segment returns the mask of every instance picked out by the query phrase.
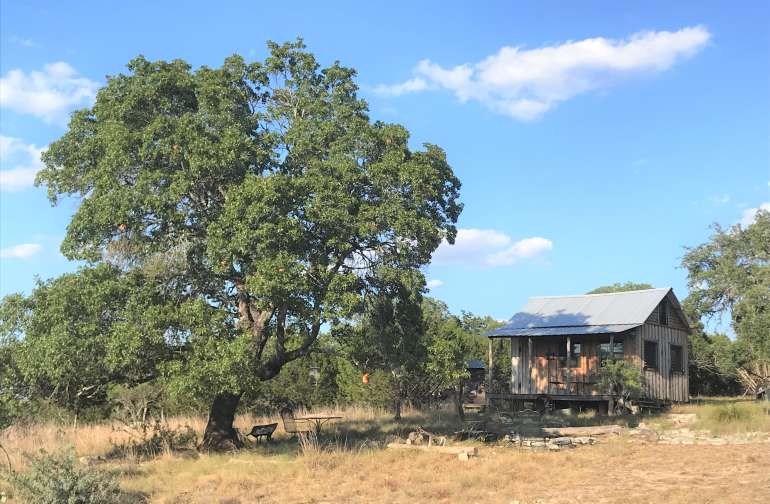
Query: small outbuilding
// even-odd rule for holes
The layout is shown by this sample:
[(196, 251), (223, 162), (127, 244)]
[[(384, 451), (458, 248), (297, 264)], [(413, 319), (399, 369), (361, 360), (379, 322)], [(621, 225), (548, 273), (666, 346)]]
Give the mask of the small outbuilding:
[(546, 398), (553, 403), (608, 402), (613, 399), (598, 387), (600, 366), (607, 359), (626, 359), (641, 366), (646, 383), (643, 398), (658, 402), (687, 402), (689, 397), (688, 354), (688, 333), (692, 330), (671, 287), (645, 290), (585, 295), (532, 298), (505, 326), (486, 334), (490, 342), (490, 359), (488, 369), (491, 383), (492, 343), (495, 339), (507, 339), (510, 345), (511, 375), (507, 390), (487, 390), (487, 399), (534, 400)]

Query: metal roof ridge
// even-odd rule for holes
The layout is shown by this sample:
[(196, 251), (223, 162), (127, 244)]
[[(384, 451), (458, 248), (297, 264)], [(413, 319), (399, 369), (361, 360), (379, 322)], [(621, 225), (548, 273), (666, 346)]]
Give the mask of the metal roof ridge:
[(668, 291), (673, 289), (670, 287), (664, 287), (660, 288), (642, 289), (636, 290), (605, 293), (586, 294), (578, 295), (567, 295), (545, 296), (533, 296), (528, 299), (547, 299), (570, 298), (590, 297), (595, 296), (604, 296), (615, 295), (628, 294), (651, 291)]

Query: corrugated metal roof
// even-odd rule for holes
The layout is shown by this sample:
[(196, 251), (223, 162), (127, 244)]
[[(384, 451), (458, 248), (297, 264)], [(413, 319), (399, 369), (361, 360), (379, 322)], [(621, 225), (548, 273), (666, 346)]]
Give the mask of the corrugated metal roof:
[(467, 361), (466, 362), (466, 368), (471, 369), (486, 369), (486, 366), (484, 362), (480, 360), (476, 359), (471, 359)]
[(501, 328), (486, 334), (490, 337), (604, 333), (618, 332), (642, 325), (660, 302), (671, 291), (670, 287), (654, 289), (613, 293), (571, 296), (541, 297), (531, 298), (519, 313), (513, 316), (509, 323)]
[(551, 336), (572, 335), (595, 334), (605, 334), (622, 332), (637, 327), (642, 324), (616, 324), (614, 325), (580, 326), (550, 327), (538, 328), (509, 328), (505, 326), (497, 330), (486, 333), (485, 335), (490, 338), (499, 337), (524, 336)]

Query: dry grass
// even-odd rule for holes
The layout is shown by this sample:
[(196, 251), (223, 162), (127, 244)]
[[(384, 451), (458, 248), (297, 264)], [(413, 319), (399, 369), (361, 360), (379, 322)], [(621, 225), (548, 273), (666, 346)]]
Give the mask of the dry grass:
[[(103, 466), (119, 475), (131, 502), (176, 503), (275, 503), (370, 502), (374, 503), (445, 502), (523, 503), (612, 502), (634, 503), (651, 502), (767, 502), (770, 497), (770, 446), (766, 443), (720, 446), (676, 446), (636, 443), (623, 436), (598, 445), (559, 453), (531, 452), (492, 446), (481, 448), (479, 458), (464, 463), (448, 455), (381, 450), (377, 448), (393, 435), (401, 435), (418, 424), (438, 431), (452, 429), (453, 417), (449, 412), (428, 416), (409, 410), (403, 423), (393, 422), (387, 412), (365, 408), (326, 411), (344, 416), (346, 420), (320, 440), (311, 437), (299, 442), (278, 431), (274, 443), (262, 443), (235, 454), (199, 455), (194, 453), (168, 454), (149, 462), (114, 461)], [(109, 425), (86, 426), (75, 430), (46, 425), (6, 431), (0, 439), (17, 464), (22, 452), (73, 444), (80, 455), (105, 455), (120, 434)], [(204, 426), (203, 418), (178, 418), (169, 420), (174, 425), (189, 425), (201, 433)], [(239, 417), (236, 424), (242, 431), (255, 424), (278, 420), (271, 418)], [(702, 413), (709, 407), (722, 404), (683, 407), (688, 412)]]
[(754, 401), (750, 399), (742, 399), (719, 397), (701, 399), (689, 404), (676, 406), (673, 410), (678, 413), (696, 413), (697, 419), (694, 428), (709, 431), (715, 435), (738, 434), (753, 432), (770, 432), (770, 401)]
[(254, 454), (203, 456), (196, 460), (164, 459), (130, 469), (130, 476), (124, 479), (125, 488), (148, 496), (153, 502), (164, 503), (182, 502), (197, 503), (361, 502), (384, 503), (428, 502), (462, 502), (509, 503), (513, 501), (557, 503), (576, 502), (665, 502), (669, 503), (710, 502), (763, 502), (770, 494), (770, 452), (764, 444), (729, 447), (638, 445), (619, 439), (606, 444), (562, 453), (532, 453), (502, 448), (482, 450), (478, 459), (463, 463), (448, 455), (378, 451), (354, 453), (338, 452), (295, 458)]

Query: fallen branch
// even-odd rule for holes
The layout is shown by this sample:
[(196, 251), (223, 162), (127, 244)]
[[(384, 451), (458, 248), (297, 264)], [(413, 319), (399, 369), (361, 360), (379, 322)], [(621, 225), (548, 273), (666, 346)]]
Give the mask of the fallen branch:
[(541, 429), (546, 433), (554, 437), (587, 436), (592, 436), (610, 434), (620, 434), (624, 429), (618, 425), (608, 425), (606, 426), (580, 427), (567, 427), (545, 428)]

